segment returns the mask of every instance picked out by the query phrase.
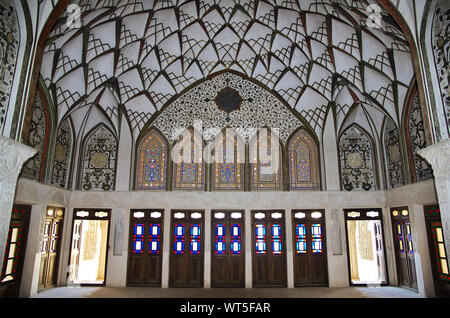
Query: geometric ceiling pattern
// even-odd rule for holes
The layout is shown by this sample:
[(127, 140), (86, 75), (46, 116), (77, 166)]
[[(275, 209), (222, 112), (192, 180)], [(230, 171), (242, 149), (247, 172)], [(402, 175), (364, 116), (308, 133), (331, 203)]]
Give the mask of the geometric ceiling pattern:
[(191, 0), (154, 1), (142, 0), (91, 0), (87, 1), (73, 1), (81, 6), (81, 28), (71, 30), (66, 23), (65, 14), (52, 30), (45, 47), (40, 74), (48, 87), (60, 120), (72, 112), (97, 107), (117, 125), (119, 114), (126, 116), (132, 129), (138, 130), (171, 100), (199, 81), (225, 70), (232, 70), (258, 83), (276, 95), (301, 116), (318, 132), (323, 128), (325, 116), (330, 107), (335, 111), (338, 124), (342, 123), (349, 110), (355, 102), (371, 106), (388, 115), (397, 123), (408, 87), (414, 74), (408, 44), (403, 33), (385, 11), (380, 29), (369, 27), (367, 6), (377, 1), (355, 0), (219, 0), (213, 1)]

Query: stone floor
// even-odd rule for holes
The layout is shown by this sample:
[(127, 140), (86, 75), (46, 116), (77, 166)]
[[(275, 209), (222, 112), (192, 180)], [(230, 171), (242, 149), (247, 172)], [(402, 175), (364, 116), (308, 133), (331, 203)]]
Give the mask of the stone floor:
[(338, 288), (281, 288), (227, 289), (213, 288), (209, 289), (185, 288), (156, 288), (134, 287), (121, 288), (105, 287), (59, 287), (46, 290), (37, 294), (32, 298), (424, 298), (416, 292), (404, 288), (385, 286), (383, 287), (360, 287)]

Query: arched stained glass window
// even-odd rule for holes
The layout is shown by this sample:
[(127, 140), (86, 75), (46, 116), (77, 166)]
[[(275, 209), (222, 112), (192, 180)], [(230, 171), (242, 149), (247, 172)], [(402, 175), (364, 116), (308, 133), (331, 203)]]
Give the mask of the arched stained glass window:
[(262, 129), (258, 131), (250, 142), (249, 157), (251, 173), (251, 190), (282, 190), (282, 150), (277, 137), (275, 134), (267, 129)]
[(315, 141), (303, 130), (301, 130), (295, 134), (291, 140), (288, 147), (290, 182), (290, 187), (295, 190), (306, 189), (312, 189), (316, 190), (320, 189), (319, 170), (318, 150)]
[(136, 189), (142, 189), (161, 190), (166, 188), (166, 174), (168, 150), (167, 144), (162, 136), (155, 130), (151, 130), (141, 142), (138, 148), (137, 159)]
[(213, 157), (212, 190), (223, 190), (230, 189), (239, 190), (243, 189), (245, 155), (245, 148), (243, 143), (235, 133), (227, 130), (225, 133), (221, 134), (216, 138), (213, 149)]
[(205, 166), (202, 156), (203, 152), (203, 144), (201, 138), (191, 130), (185, 130), (172, 150), (172, 154), (174, 178), (173, 190), (204, 190)]

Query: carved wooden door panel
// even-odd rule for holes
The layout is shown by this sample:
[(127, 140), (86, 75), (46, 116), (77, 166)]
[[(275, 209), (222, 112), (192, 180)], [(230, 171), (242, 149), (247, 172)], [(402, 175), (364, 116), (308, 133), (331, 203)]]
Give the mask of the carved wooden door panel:
[(287, 287), (286, 262), (285, 231), (284, 210), (259, 210), (257, 211), (252, 211), (253, 249), (252, 247), (253, 257), (253, 287)]
[(397, 270), (399, 282), (400, 285), (412, 288), (417, 289), (417, 282), (412, 239), (411, 227), (409, 217), (409, 212), (407, 207), (391, 208), (391, 215), (393, 230), (395, 254), (396, 254)]
[(313, 286), (328, 286), (328, 281), (327, 256), (326, 249), (325, 224), (324, 210), (292, 210), (294, 250), (294, 284), (296, 287)]
[(42, 242), (41, 247), (41, 261), (38, 285), (39, 290), (51, 287), (56, 286), (57, 282), (60, 249), (64, 215), (64, 209), (56, 207), (47, 207), (47, 214), (44, 225)]
[(204, 268), (204, 264), (203, 260), (204, 256), (204, 212), (197, 210), (172, 210), (171, 227), (171, 238), (169, 287), (203, 287)]
[(161, 287), (162, 264), (163, 220), (163, 214), (164, 210), (157, 209), (131, 210), (130, 221), (129, 256), (128, 263), (127, 286), (144, 286)]
[(212, 251), (211, 274), (212, 279), (211, 284), (212, 287), (244, 287), (245, 283), (245, 257), (244, 253), (245, 249), (244, 240), (244, 210), (235, 211), (212, 210), (211, 235), (211, 247)]

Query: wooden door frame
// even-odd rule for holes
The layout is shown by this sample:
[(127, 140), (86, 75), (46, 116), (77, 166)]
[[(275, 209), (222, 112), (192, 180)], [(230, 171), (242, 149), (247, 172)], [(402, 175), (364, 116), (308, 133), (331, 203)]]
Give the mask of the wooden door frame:
[[(81, 283), (76, 285), (83, 286), (105, 286), (106, 284), (107, 276), (108, 252), (110, 248), (109, 242), (110, 238), (110, 233), (111, 219), (112, 209), (108, 208), (74, 208), (72, 212), (72, 224), (70, 238), (70, 247), (68, 263), (68, 268), (70, 268), (71, 263), (70, 265), (72, 253), (73, 232), (74, 228), (75, 220), (99, 220), (108, 221), (107, 234), (106, 243), (105, 268), (104, 281), (100, 284), (95, 283), (91, 284)], [(89, 212), (89, 217), (80, 217), (75, 214), (80, 211), (85, 211)], [(95, 216), (95, 212), (108, 212), (108, 216), (101, 218)], [(68, 279), (69, 273), (68, 271), (66, 279)]]
[[(47, 286), (44, 281), (44, 287), (40, 288), (38, 287), (38, 292), (42, 291), (49, 288), (56, 287), (59, 275), (59, 267), (61, 260), (61, 253), (62, 239), (64, 228), (64, 222), (66, 214), (66, 209), (63, 207), (47, 206), (46, 215), (44, 222), (44, 228), (46, 219), (51, 219), (51, 224), (56, 220), (60, 221), (59, 230), (59, 237), (56, 248), (56, 254), (57, 254), (55, 263), (56, 279), (56, 284)], [(55, 210), (53, 216), (48, 216), (47, 212), (51, 209)], [(57, 210), (62, 210), (62, 216), (57, 216), (56, 213)], [(43, 276), (47, 277), (47, 272), (48, 268), (45, 268), (46, 272)], [(48, 251), (47, 256), (48, 258)], [(51, 234), (50, 237), (51, 239)]]
[[(292, 209), (291, 212), (292, 234), (292, 242), (293, 260), (294, 282), (294, 287), (299, 288), (304, 287), (325, 286), (329, 286), (328, 263), (328, 251), (326, 241), (327, 237), (326, 232), (326, 226), (325, 209)], [(321, 284), (312, 284), (308, 285), (296, 286), (296, 280), (297, 274), (295, 270), (296, 254), (296, 224), (301, 222), (295, 221), (295, 213), (299, 212), (305, 212), (307, 215), (304, 223), (311, 225), (315, 219), (310, 218), (310, 213), (314, 212), (318, 212), (322, 213), (322, 217), (317, 219), (322, 225), (322, 246), (323, 254), (322, 256), (324, 259), (326, 270), (326, 281), (325, 285)]]
[[(159, 208), (151, 209), (130, 209), (128, 240), (128, 252), (127, 261), (126, 286), (135, 287), (140, 286), (149, 287), (162, 287), (162, 261), (163, 257), (164, 227), (164, 209)], [(129, 283), (130, 277), (130, 269), (129, 267), (132, 254), (133, 245), (132, 244), (132, 239), (133, 223), (135, 219), (132, 214), (136, 212), (145, 212), (143, 213), (152, 212), (161, 212), (161, 224), (160, 229), (161, 233), (160, 246), (160, 256), (159, 254), (160, 260), (159, 260), (161, 267), (161, 272), (159, 282), (157, 286), (156, 285), (143, 283), (141, 284)], [(148, 235), (144, 234), (144, 241), (145, 239), (144, 247), (148, 242)], [(143, 221), (148, 223), (152, 220), (144, 216)], [(143, 253), (146, 253), (145, 249)], [(145, 257), (149, 256), (147, 254)], [(147, 251), (148, 254), (148, 248)]]
[[(387, 265), (384, 228), (382, 208), (349, 208), (343, 209), (344, 215), (346, 236), (347, 256), (347, 264), (348, 272), (349, 286), (353, 287), (356, 286), (368, 286), (372, 284), (356, 284), (352, 283), (351, 276), (351, 269), (350, 250), (348, 236), (348, 230), (347, 221), (356, 220), (379, 220), (381, 224), (382, 235), (383, 241), (383, 248), (384, 264), (386, 276), (385, 282), (380, 284), (382, 286), (389, 286), (389, 273)], [(353, 218), (347, 216), (347, 212), (359, 212), (364, 214), (364, 216), (357, 217)], [(379, 217), (367, 217), (365, 212), (370, 212), (372, 211), (379, 212)]]
[[(286, 224), (286, 209), (250, 209), (251, 217), (252, 248), (251, 252), (252, 254), (252, 288), (283, 288), (287, 287), (287, 258), (286, 241), (287, 237)], [(259, 285), (255, 285), (255, 275), (256, 271), (254, 269), (256, 250), (256, 240), (254, 231), (257, 220), (254, 216), (257, 212), (267, 213), (264, 219), (263, 219), (266, 224), (268, 223), (272, 224), (273, 219), (269, 216), (267, 214), (270, 214), (274, 212), (278, 212), (282, 214), (282, 218), (279, 219), (282, 224), (282, 231), (283, 235), (282, 246), (282, 254), (284, 266), (283, 279), (283, 283), (278, 285), (264, 284)], [(267, 243), (266, 245), (266, 252), (267, 250)], [(267, 233), (266, 235), (266, 241), (267, 239)]]
[[(169, 251), (169, 287), (176, 288), (189, 288), (193, 287), (188, 285), (190, 284), (176, 286), (173, 281), (171, 273), (171, 267), (173, 255), (173, 243), (172, 239), (174, 238), (174, 225), (176, 220), (173, 215), (178, 212), (185, 213), (194, 213), (196, 212), (201, 214), (201, 218), (197, 219), (191, 219), (190, 214), (188, 218), (185, 217), (182, 222), (186, 223), (197, 222), (199, 221), (202, 226), (201, 230), (205, 233), (205, 210), (199, 209), (170, 209), (170, 235), (169, 242), (170, 246)], [(205, 235), (201, 234), (200, 244), (201, 262), (201, 272), (204, 274), (205, 252), (204, 250), (205, 244)], [(199, 287), (195, 288), (204, 288), (204, 275), (203, 275), (201, 279), (201, 283)], [(189, 229), (185, 229), (185, 241), (189, 235), (186, 235)], [(185, 251), (188, 249), (185, 243)]]
[[(245, 279), (246, 275), (245, 266), (245, 228), (246, 224), (245, 219), (245, 209), (212, 209), (211, 212), (211, 245), (211, 267), (210, 271), (211, 281), (211, 288), (245, 288)], [(226, 222), (231, 222), (230, 213), (235, 212), (242, 213), (242, 217), (239, 222), (242, 224), (241, 231), (241, 254), (240, 254), (242, 266), (243, 273), (242, 282), (242, 286), (224, 286), (220, 285), (213, 286), (213, 260), (215, 256), (215, 231), (214, 225), (216, 222), (214, 219), (214, 214), (219, 212), (225, 213), (225, 218)], [(229, 253), (227, 256), (230, 257)]]

